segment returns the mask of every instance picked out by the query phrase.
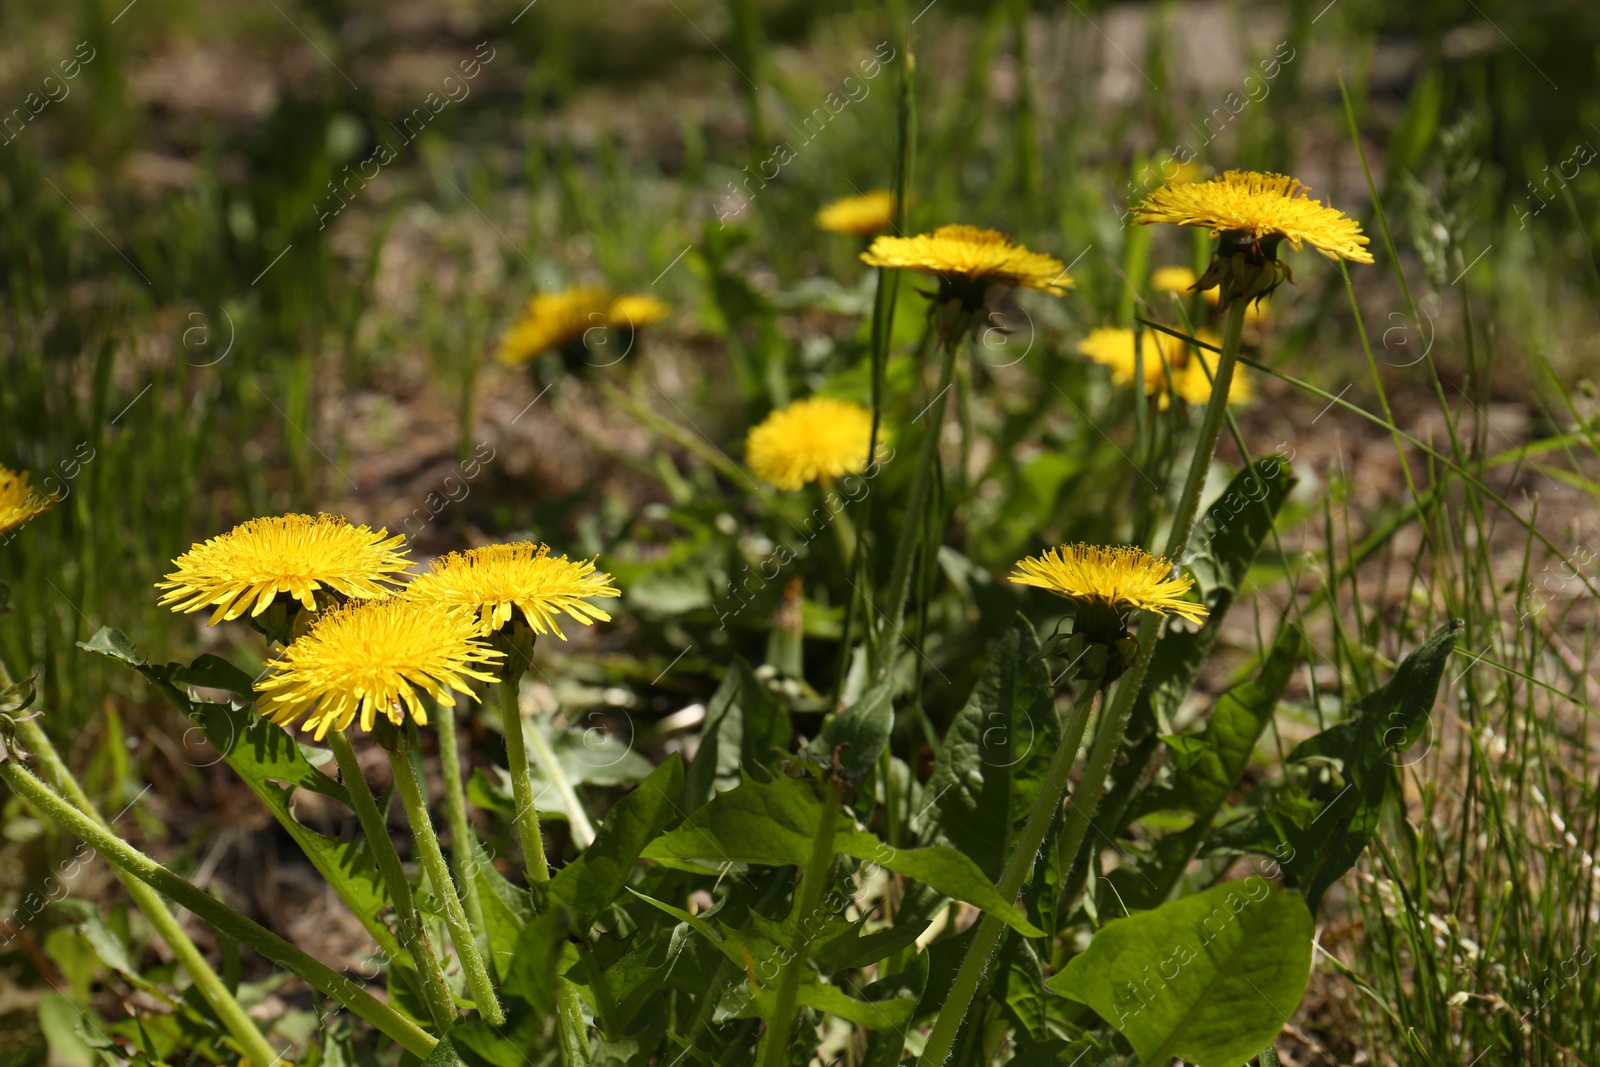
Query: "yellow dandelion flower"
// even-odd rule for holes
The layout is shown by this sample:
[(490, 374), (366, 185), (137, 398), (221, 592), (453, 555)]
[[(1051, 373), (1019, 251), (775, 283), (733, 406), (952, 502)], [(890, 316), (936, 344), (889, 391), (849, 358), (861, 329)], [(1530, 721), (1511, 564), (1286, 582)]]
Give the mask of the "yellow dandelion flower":
[(1238, 299), (1259, 301), (1292, 276), (1288, 266), (1277, 259), (1278, 244), (1286, 240), (1297, 250), (1308, 244), (1328, 258), (1373, 263), (1359, 223), (1332, 207), (1309, 198), (1307, 189), (1291, 177), (1270, 173), (1229, 171), (1206, 182), (1170, 183), (1157, 190), (1133, 209), (1136, 223), (1166, 223), (1207, 227), (1219, 241), (1212, 264), (1195, 285), (1199, 290), (1221, 286), (1220, 303), (1225, 308)]
[(417, 694), (420, 688), (445, 707), (455, 707), (454, 691), (475, 699), (468, 681), (496, 682), (495, 675), (479, 668), (502, 658), (504, 654), (477, 641), (478, 627), (473, 611), (391, 597), (337, 608), (318, 618), (311, 628), (269, 663), (274, 672), (255, 687), (263, 696), (259, 712), (285, 728), (306, 715), (304, 726), (320, 742), (331, 728), (346, 729), (359, 714), (361, 728), (371, 732), (380, 714), (397, 727), (404, 724), (407, 716), (420, 725), (427, 724), (427, 713)]
[(1141, 609), (1164, 615), (1176, 615), (1198, 624), (1209, 614), (1203, 605), (1184, 599), (1194, 584), (1191, 576), (1173, 576), (1173, 564), (1163, 557), (1153, 556), (1134, 546), (1098, 546), (1078, 544), (1049, 549), (1039, 557), (1029, 557), (1019, 562), (1009, 580), (1018, 584), (1036, 587), (1085, 605), (1111, 608), (1119, 613)]
[(966, 225), (947, 225), (930, 233), (908, 238), (880, 235), (860, 258), (867, 264), (880, 267), (922, 270), (937, 274), (941, 280), (941, 300), (958, 299), (967, 307), (979, 307), (990, 284), (1002, 284), (1034, 289), (1060, 296), (1074, 284), (1060, 261), (1048, 255), (1031, 251), (997, 231)]
[(1309, 198), (1307, 188), (1293, 178), (1277, 174), (1230, 170), (1210, 181), (1168, 184), (1157, 190), (1136, 208), (1137, 221), (1146, 224), (1162, 222), (1207, 227), (1215, 234), (1243, 231), (1258, 243), (1272, 236), (1287, 240), (1297, 250), (1308, 244), (1330, 259), (1342, 258), (1361, 263), (1374, 263), (1358, 222), (1336, 209)]
[(523, 364), (551, 349), (565, 346), (580, 340), (588, 330), (609, 325), (608, 310), (611, 306), (610, 294), (600, 287), (581, 287), (532, 297), (515, 323), (502, 340), (498, 355), (500, 362), (509, 365)]
[(799, 400), (773, 413), (749, 431), (746, 444), (746, 459), (757, 476), (784, 491), (794, 491), (815, 480), (826, 482), (867, 469), (872, 422), (872, 412), (861, 405), (823, 396)]
[[(1103, 327), (1092, 330), (1078, 345), (1078, 353), (1111, 369), (1113, 385), (1126, 385), (1133, 381), (1136, 369), (1135, 334), (1131, 329)], [(1167, 367), (1176, 368), (1182, 364), (1186, 347), (1180, 339), (1162, 333), (1147, 330), (1142, 336), (1141, 356), (1145, 391), (1149, 396), (1164, 392), (1167, 386)]]
[(1184, 266), (1169, 265), (1160, 267), (1152, 273), (1150, 280), (1151, 289), (1158, 292), (1185, 293), (1192, 290), (1198, 278), (1193, 270)]
[[(1217, 363), (1215, 355), (1202, 349), (1196, 353), (1181, 339), (1155, 330), (1142, 334), (1142, 367), (1146, 394), (1159, 397), (1160, 408), (1168, 409), (1173, 393), (1188, 403), (1206, 404), (1211, 394), (1211, 380), (1207, 368), (1214, 374)], [(1135, 370), (1135, 338), (1132, 330), (1117, 328), (1096, 328), (1078, 344), (1078, 352), (1093, 361), (1111, 368), (1113, 385), (1127, 385), (1133, 381)], [(1236, 366), (1229, 390), (1229, 404), (1243, 404), (1254, 398), (1244, 367)], [(1220, 348), (1220, 340), (1213, 331), (1202, 329), (1197, 336), (1201, 342)]]
[(158, 602), (184, 614), (214, 606), (208, 625), (240, 617), (248, 609), (252, 617), (261, 616), (279, 593), (286, 593), (310, 611), (316, 611), (315, 592), (325, 588), (349, 598), (367, 599), (389, 595), (396, 576), (411, 564), (405, 555), (403, 536), (352, 524), (341, 516), (291, 514), (250, 520), (191, 549), (174, 560), (175, 571), (155, 588), (167, 590)]
[(892, 195), (888, 190), (876, 189), (864, 194), (842, 198), (827, 204), (816, 213), (815, 224), (824, 231), (855, 236), (867, 236), (889, 228), (891, 224)]
[(613, 598), (621, 596), (608, 573), (597, 572), (593, 561), (570, 561), (565, 555), (553, 558), (547, 545), (519, 542), (481, 547), (436, 558), (430, 569), (414, 578), (405, 589), (405, 598), (419, 602), (471, 609), (477, 622), (477, 634), (488, 636), (510, 621), (516, 607), (535, 633), (542, 635), (552, 632), (565, 641), (555, 616), (562, 611), (581, 624), (611, 620), (610, 614), (588, 602), (586, 598)]
[[(1213, 391), (1212, 387), (1218, 363), (1217, 354), (1201, 348), (1190, 354), (1181, 368), (1173, 377), (1172, 391), (1185, 402), (1203, 406), (1209, 402)], [(1233, 405), (1249, 404), (1254, 398), (1253, 386), (1244, 366), (1236, 365), (1229, 385), (1228, 404)], [(1209, 340), (1203, 331), (1200, 339), (1216, 344), (1215, 338)]]
[(0, 534), (16, 529), (51, 507), (58, 501), (53, 497), (42, 496), (31, 486), (29, 473), (25, 471), (18, 472), (0, 465)]
[(613, 299), (606, 313), (606, 326), (619, 329), (636, 329), (651, 325), (664, 319), (671, 311), (670, 306), (657, 298), (643, 294), (624, 294)]

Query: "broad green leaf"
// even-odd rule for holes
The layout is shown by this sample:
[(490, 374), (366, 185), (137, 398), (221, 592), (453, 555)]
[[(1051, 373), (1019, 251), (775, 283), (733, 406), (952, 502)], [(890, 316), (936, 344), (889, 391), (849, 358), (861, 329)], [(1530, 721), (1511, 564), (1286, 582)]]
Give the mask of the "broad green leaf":
[[(769, 933), (763, 933), (755, 929), (735, 930), (699, 917), (660, 901), (635, 893), (639, 897), (694, 929), (709, 941), (748, 978), (743, 990), (748, 1000), (738, 1012), (742, 1016), (767, 1018), (772, 1012), (774, 992), (766, 986), (774, 986), (783, 971), (796, 957), (791, 947)], [(910, 1019), (916, 1000), (902, 996), (894, 996), (877, 1002), (852, 998), (836, 987), (823, 983), (816, 972), (807, 967), (802, 975), (798, 997), (799, 1003), (868, 1027), (903, 1027)]]
[(885, 682), (871, 687), (849, 706), (829, 716), (811, 747), (813, 753), (824, 763), (829, 763), (837, 749), (839, 764), (863, 779), (873, 771), (882, 752), (888, 744), (893, 725), (892, 684)]
[(1001, 638), (966, 703), (948, 729), (926, 789), (935, 800), (929, 815), (931, 835), (918, 826), (919, 835), (956, 848), (973, 859), (991, 881), (998, 879), (1016, 835), (1032, 810), (1044, 774), (1060, 742), (1060, 726), (1053, 700), (1049, 673), (1031, 623), (1017, 616)]
[(1135, 705), (1135, 719), (1149, 725), (1168, 720), (1192, 686), (1199, 668), (1209, 654), (1225, 617), (1295, 480), (1285, 459), (1276, 455), (1263, 458), (1237, 474), (1197, 523), (1190, 540), (1191, 557), (1186, 561), (1210, 613), (1205, 623), (1196, 629), (1169, 625), (1158, 642)]
[(1136, 814), (1178, 809), (1194, 814), (1194, 821), (1184, 830), (1163, 836), (1155, 842), (1145, 863), (1113, 872), (1112, 883), (1127, 909), (1150, 908), (1164, 901), (1210, 832), (1218, 812), (1241, 778), (1259, 738), (1272, 719), (1300, 657), (1303, 638), (1297, 627), (1285, 622), (1257, 678), (1224, 691), (1200, 735), (1177, 738), (1183, 745), (1179, 768), (1170, 785), (1149, 788), (1135, 807)]
[(440, 1048), (451, 1045), (461, 1064), (472, 1067), (552, 1067), (560, 1062), (553, 1042), (541, 1040), (546, 1030), (546, 1019), (516, 1002), (507, 1002), (507, 1021), (503, 1026), (495, 1027), (486, 1020), (477, 1017), (455, 1024)]
[[(717, 795), (709, 804), (692, 813), (680, 826), (655, 840), (643, 851), (645, 857), (713, 871), (725, 863), (804, 867), (809, 861), (813, 842), (826, 814), (810, 783), (780, 775), (768, 783), (746, 778), (737, 788)], [(893, 849), (872, 834), (855, 828), (848, 817), (835, 810), (835, 849), (921, 881), (940, 892), (993, 913), (1027, 936), (1043, 936), (1015, 904), (1003, 899), (979, 867), (961, 851), (941, 846), (916, 849)]]
[(211, 704), (192, 705), (190, 717), (302, 849), (310, 861), (347, 904), (386, 954), (392, 957), (404, 954), (394, 935), (377, 916), (391, 904), (366, 839), (341, 842), (321, 835), (301, 824), (292, 812), (294, 787), (307, 788), (349, 805), (348, 791), (309, 763), (291, 737), (281, 728), (250, 711)]
[(1012, 1021), (1030, 1041), (1043, 1041), (1047, 1036), (1047, 1009), (1041, 962), (1030, 941), (1014, 935), (1007, 935), (1007, 944), (997, 961), (996, 994)]
[(100, 628), (87, 642), (77, 642), (77, 647), (117, 659), (137, 668), (146, 666), (148, 662), (137, 649), (132, 640), (120, 630), (106, 626)]
[(457, 1067), (461, 1062), (449, 1035), (440, 1039), (433, 1051), (422, 1062), (421, 1067)]
[(714, 793), (736, 788), (749, 769), (776, 765), (774, 756), (785, 749), (792, 735), (787, 717), (744, 659), (735, 657), (709, 706), (699, 748), (686, 774), (684, 807), (691, 812), (710, 801)]
[(634, 790), (611, 807), (592, 844), (560, 870), (548, 886), (549, 899), (565, 904), (570, 909), (574, 928), (585, 933), (625, 884), (644, 847), (661, 833), (678, 812), (677, 799), (683, 791), (683, 766), (680, 756), (673, 754)]
[(1239, 1067), (1273, 1039), (1299, 1006), (1309, 979), (1313, 921), (1300, 895), (1275, 889), (1263, 878), (1254, 875), (1111, 922), (1095, 933), (1088, 948), (1045, 984), (1052, 991), (1088, 1005), (1130, 1041), (1146, 1067), (1165, 1067), (1177, 1056), (1199, 1067)]
[(547, 908), (526, 925), (518, 936), (502, 991), (526, 1002), (537, 1016), (549, 1015), (554, 1009), (557, 983), (561, 970), (561, 961), (568, 934), (574, 932), (570, 914), (563, 906)]
[(629, 950), (606, 969), (606, 985), (619, 1006), (622, 1019), (631, 1024), (634, 1018), (660, 990), (678, 956), (694, 936), (692, 929), (681, 923), (650, 938), (636, 934)]
[(1072, 1040), (1054, 1039), (1022, 1050), (1006, 1067), (1131, 1067), (1139, 1062), (1137, 1058), (1120, 1053), (1106, 1041), (1100, 1040), (1102, 1034), (1086, 1034)]
[(227, 660), (211, 654), (202, 654), (186, 667), (178, 667), (171, 672), (171, 680), (178, 684), (230, 691), (253, 700), (255, 678)]
[[(1289, 754), (1284, 787), (1255, 814), (1221, 829), (1207, 844), (1207, 852), (1259, 852), (1279, 858), (1289, 883), (1301, 887), (1311, 908), (1316, 909), (1325, 891), (1353, 866), (1375, 832), (1385, 799), (1395, 787), (1396, 756), (1411, 746), (1426, 728), (1444, 669), (1464, 623), (1453, 619), (1402, 661), (1387, 684), (1356, 703), (1352, 717), (1304, 741)], [(1301, 773), (1309, 762), (1338, 770), (1331, 780), (1324, 775)]]
[(911, 947), (928, 927), (929, 922), (903, 921), (896, 925), (863, 935), (859, 933), (860, 923), (852, 924), (841, 933), (826, 940), (819, 939), (811, 951), (811, 958), (821, 972), (827, 974), (864, 967)]
[(508, 882), (481, 855), (473, 873), (485, 922), (489, 953), (495, 973), (503, 982), (509, 974), (518, 938), (534, 914), (526, 892)]

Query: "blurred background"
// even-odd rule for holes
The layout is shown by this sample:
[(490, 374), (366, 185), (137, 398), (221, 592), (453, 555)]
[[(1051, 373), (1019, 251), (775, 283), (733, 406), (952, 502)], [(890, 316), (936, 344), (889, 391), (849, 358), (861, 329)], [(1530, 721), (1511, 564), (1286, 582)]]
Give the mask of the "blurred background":
[[(815, 724), (845, 663), (840, 591), (772, 585), (727, 623), (724, 591), (812, 504), (770, 505), (737, 478), (745, 431), (773, 407), (818, 389), (865, 399), (873, 275), (855, 259), (862, 242), (815, 228), (820, 205), (890, 184), (901, 93), (915, 119), (908, 231), (959, 221), (997, 227), (1073, 266), (1072, 295), (1005, 297), (970, 373), (989, 398), (968, 412), (993, 478), (939, 559), (964, 628), (924, 620), (925, 650), (947, 684), (918, 698), (936, 724), (963, 700), (993, 626), (1023, 602), (993, 577), (1047, 540), (1137, 538), (1146, 531), (1144, 437), (1117, 429), (1127, 402), (1074, 353), (1084, 333), (1171, 306), (1145, 285), (1154, 266), (1204, 264), (1206, 240), (1126, 226), (1126, 206), (1186, 163), (1196, 177), (1230, 168), (1285, 170), (1365, 225), (1379, 264), (1351, 269), (1357, 313), (1338, 267), (1306, 252), (1255, 334), (1263, 360), (1324, 392), (1263, 376), (1238, 422), (1255, 455), (1290, 450), (1303, 483), (1273, 574), (1296, 589), (1295, 558), (1355, 544), (1393, 513), (1410, 477), (1387, 428), (1328, 403), (1337, 395), (1444, 449), (1457, 437), (1449, 413), (1476, 409), (1483, 454), (1592, 426), (1600, 227), (1600, 7), (1580, 2), (1297, 0), (1282, 3), (776, 2), (769, 0), (210, 0), (5, 0), (0, 28), (0, 460), (65, 499), (0, 545), (10, 610), (0, 618), (0, 657), (14, 678), (38, 673), (51, 731), (112, 810), (153, 782), (127, 826), (149, 849), (204, 875), (275, 929), (353, 960), (363, 944), (253, 799), (126, 671), (74, 647), (104, 624), (124, 629), (158, 662), (215, 650), (249, 667), (265, 652), (259, 638), (158, 609), (153, 585), (188, 546), (257, 514), (327, 510), (411, 536), (417, 556), (522, 536), (600, 561), (626, 592), (617, 624), (541, 646), (548, 674), (538, 691), (588, 752), (660, 752), (694, 724), (735, 654), (786, 678), (799, 721)], [(497, 343), (531, 295), (582, 283), (657, 296), (671, 315), (572, 366), (547, 357), (528, 369), (497, 364)], [(44, 975), (113, 1019), (126, 1012), (76, 942), (44, 926), (0, 949), (0, 1064), (45, 1057)], [(1589, 482), (1576, 461), (1556, 473), (1520, 471), (1497, 490), (1520, 507), (1538, 493), (1540, 525), (1563, 550), (1599, 537)], [(7, 801), (0, 860), (0, 915), (70, 848)], [(1302, 1014), (1329, 1062), (1361, 1062), (1360, 983), (1316, 987)], [(1353, 639), (1377, 644), (1414, 591), (1418, 535), (1387, 545), (1405, 565), (1386, 582), (1353, 591)], [(1553, 596), (1585, 666), (1588, 603), (1568, 587)], [(904, 286), (893, 337), (903, 354), (921, 333), (921, 305)], [(773, 638), (784, 596), (800, 609), (791, 645)], [(74, 895), (110, 894), (109, 874), (90, 869)], [(1517, 558), (1472, 580), (1519, 583)], [(910, 399), (905, 360), (890, 364), (895, 397)]]

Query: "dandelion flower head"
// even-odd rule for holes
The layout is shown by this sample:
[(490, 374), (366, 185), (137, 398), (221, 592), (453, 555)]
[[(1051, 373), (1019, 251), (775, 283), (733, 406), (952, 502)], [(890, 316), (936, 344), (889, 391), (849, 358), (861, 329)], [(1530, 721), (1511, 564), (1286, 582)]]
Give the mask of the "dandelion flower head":
[(1273, 236), (1286, 240), (1297, 250), (1308, 244), (1330, 259), (1342, 258), (1363, 264), (1374, 260), (1365, 247), (1369, 242), (1358, 222), (1337, 209), (1309, 198), (1308, 191), (1298, 180), (1279, 174), (1230, 170), (1206, 182), (1168, 183), (1155, 191), (1134, 209), (1137, 223), (1167, 223), (1206, 227), (1216, 234), (1241, 233), (1258, 243)]
[(784, 491), (794, 491), (813, 481), (831, 481), (847, 475), (860, 473), (867, 468), (873, 415), (861, 404), (820, 396), (800, 400), (774, 412), (749, 432), (746, 445), (746, 459), (757, 476)]
[(175, 569), (156, 588), (166, 590), (159, 603), (185, 613), (213, 607), (208, 625), (238, 618), (248, 610), (253, 618), (262, 615), (280, 593), (287, 594), (309, 611), (316, 611), (315, 591), (326, 589), (348, 598), (363, 599), (386, 596), (397, 575), (411, 565), (405, 554), (404, 537), (350, 523), (341, 516), (292, 514), (250, 520), (221, 535), (196, 545), (173, 561)]
[(596, 570), (594, 562), (551, 556), (549, 546), (525, 541), (481, 547), (448, 554), (435, 560), (429, 570), (412, 579), (403, 594), (411, 601), (472, 610), (479, 635), (487, 636), (509, 623), (516, 608), (537, 635), (553, 633), (565, 641), (556, 616), (561, 613), (584, 625), (612, 619), (607, 612), (587, 601), (592, 598), (613, 598), (621, 596), (610, 575)]
[(1062, 264), (1052, 256), (1031, 251), (998, 231), (966, 225), (947, 225), (930, 233), (908, 238), (880, 235), (860, 258), (871, 266), (922, 270), (939, 275), (942, 283), (941, 299), (959, 299), (969, 306), (979, 305), (989, 285), (998, 284), (1035, 289), (1059, 296), (1074, 284)]
[(255, 686), (263, 696), (258, 711), (285, 728), (305, 716), (304, 728), (320, 742), (330, 729), (345, 729), (358, 719), (363, 730), (372, 731), (380, 715), (398, 727), (408, 718), (420, 725), (427, 724), (427, 711), (419, 697), (419, 689), (447, 708), (455, 707), (455, 692), (472, 697), (469, 681), (494, 682), (497, 676), (485, 670), (504, 654), (477, 641), (478, 623), (473, 611), (392, 597), (343, 606), (326, 613), (270, 663), (272, 674)]
[(31, 486), (28, 471), (17, 472), (0, 465), (0, 535), (17, 528), (51, 507), (56, 502), (54, 498), (42, 496)]
[(1204, 606), (1186, 599), (1194, 580), (1188, 576), (1174, 576), (1174, 567), (1165, 557), (1153, 556), (1134, 546), (1103, 546), (1076, 544), (1053, 548), (1036, 557), (1029, 557), (1019, 562), (1010, 578), (1013, 583), (1040, 588), (1082, 604), (1109, 607), (1120, 612), (1143, 610), (1163, 615), (1176, 615), (1198, 624), (1209, 614)]
[(816, 213), (815, 224), (824, 231), (855, 236), (868, 236), (889, 228), (891, 221), (892, 195), (888, 190), (876, 189), (864, 194), (846, 197), (827, 204)]

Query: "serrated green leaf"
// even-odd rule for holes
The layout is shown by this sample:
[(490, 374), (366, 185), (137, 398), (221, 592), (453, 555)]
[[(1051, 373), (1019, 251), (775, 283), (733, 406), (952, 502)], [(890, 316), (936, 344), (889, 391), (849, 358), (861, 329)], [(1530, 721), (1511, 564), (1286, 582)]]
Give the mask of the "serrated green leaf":
[(1176, 1056), (1200, 1067), (1238, 1067), (1271, 1041), (1299, 1006), (1309, 979), (1313, 921), (1300, 895), (1275, 889), (1262, 877), (1255, 877), (1219, 886), (1107, 924), (1094, 935), (1087, 949), (1045, 984), (1052, 991), (1088, 1005), (1129, 1040), (1147, 1067), (1164, 1067)]
[(77, 647), (114, 658), (136, 667), (146, 666), (148, 662), (137, 649), (132, 640), (119, 630), (112, 627), (101, 627), (87, 642), (78, 642)]
[[(800, 780), (780, 776), (767, 783), (747, 778), (735, 789), (717, 795), (710, 803), (692, 813), (679, 827), (653, 841), (642, 854), (648, 858), (716, 868), (726, 863), (748, 863), (772, 866), (806, 866), (825, 812), (812, 786)], [(918, 880), (942, 893), (991, 912), (1028, 937), (1043, 936), (1014, 903), (1004, 900), (980, 868), (965, 854), (942, 845), (910, 850), (890, 848), (871, 833), (854, 828), (848, 816), (836, 810), (830, 814), (835, 818), (835, 851), (862, 859)]]
[(923, 838), (955, 847), (973, 859), (991, 881), (997, 880), (1016, 836), (1031, 812), (1046, 770), (1060, 742), (1060, 722), (1054, 707), (1049, 673), (1031, 623), (1018, 616), (1002, 637), (967, 701), (949, 726), (926, 789), (936, 799), (928, 816), (931, 824)]
[(536, 1016), (546, 1016), (554, 1010), (557, 985), (561, 970), (560, 963), (568, 934), (574, 932), (571, 915), (564, 907), (554, 906), (538, 915), (522, 929), (514, 946), (503, 989), (507, 995), (516, 997), (528, 1004)]
[(677, 799), (682, 793), (684, 776), (681, 758), (675, 752), (634, 790), (611, 807), (592, 844), (559, 871), (549, 885), (549, 899), (565, 904), (571, 912), (574, 929), (585, 933), (625, 884), (644, 847), (661, 832), (678, 813)]
[(174, 683), (230, 691), (248, 698), (253, 698), (254, 678), (227, 660), (215, 655), (207, 653), (198, 657), (187, 666), (175, 666), (169, 677)]
[[(1251, 851), (1278, 856), (1289, 882), (1302, 888), (1314, 911), (1326, 890), (1354, 865), (1374, 833), (1386, 798), (1395, 787), (1395, 755), (1413, 745), (1428, 721), (1445, 667), (1464, 623), (1453, 619), (1402, 661), (1389, 682), (1357, 703), (1350, 718), (1302, 742), (1289, 754), (1284, 788), (1256, 813), (1219, 831), (1207, 845), (1207, 852)], [(1321, 761), (1338, 770), (1331, 782), (1312, 775), (1297, 776), (1295, 768)], [(1301, 778), (1316, 780), (1317, 785), (1303, 785)]]
[(824, 762), (830, 761), (837, 749), (839, 764), (863, 779), (873, 771), (882, 752), (888, 744), (893, 725), (892, 684), (885, 682), (869, 688), (852, 705), (833, 714), (825, 722), (810, 750)]
[(1137, 812), (1183, 810), (1195, 816), (1188, 828), (1158, 838), (1151, 847), (1148, 861), (1113, 873), (1112, 883), (1128, 909), (1149, 908), (1163, 902), (1209, 834), (1222, 806), (1243, 775), (1256, 744), (1273, 717), (1298, 662), (1304, 640), (1297, 627), (1285, 622), (1257, 677), (1222, 693), (1201, 735), (1171, 739), (1168, 743), (1176, 748), (1180, 741), (1186, 754), (1171, 785), (1147, 790), (1136, 807)]
[(1285, 459), (1270, 455), (1239, 472), (1198, 522), (1190, 542), (1193, 555), (1187, 562), (1210, 613), (1200, 628), (1168, 626), (1155, 648), (1135, 705), (1135, 719), (1152, 725), (1169, 719), (1193, 684), (1199, 668), (1209, 654), (1226, 615), (1295, 480)]
[(709, 706), (698, 749), (685, 778), (684, 808), (691, 811), (706, 804), (716, 792), (736, 788), (749, 769), (775, 766), (775, 755), (784, 751), (792, 735), (787, 717), (744, 659), (735, 657)]
[(911, 920), (864, 935), (858, 933), (861, 924), (855, 922), (842, 932), (825, 940), (820, 937), (811, 950), (811, 959), (822, 973), (827, 974), (864, 967), (911, 947), (930, 924), (926, 922)]

